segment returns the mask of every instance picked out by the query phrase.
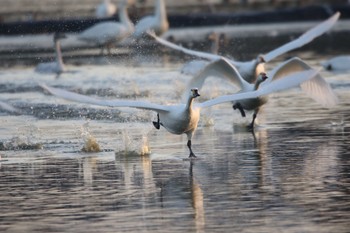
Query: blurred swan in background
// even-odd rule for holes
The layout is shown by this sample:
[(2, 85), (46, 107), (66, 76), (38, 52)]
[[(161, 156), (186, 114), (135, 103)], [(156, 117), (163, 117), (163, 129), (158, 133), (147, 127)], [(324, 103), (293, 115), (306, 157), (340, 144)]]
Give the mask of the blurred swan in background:
[(134, 38), (138, 40), (147, 35), (147, 31), (153, 31), (157, 34), (156, 35), (160, 36), (166, 32), (169, 28), (169, 25), (167, 17), (166, 8), (164, 1), (165, 0), (156, 0), (155, 10), (155, 14), (143, 17), (141, 20), (136, 23), (135, 27), (135, 31), (133, 35)]
[(58, 76), (55, 77), (58, 77), (61, 73), (66, 72), (66, 70), (62, 57), (60, 40), (66, 38), (66, 35), (62, 33), (58, 32), (55, 32), (53, 36), (54, 45), (56, 58), (55, 57), (55, 61), (51, 62), (47, 62), (38, 64), (35, 69), (36, 72), (41, 73), (54, 73)]
[(337, 72), (337, 71), (341, 72), (350, 71), (350, 55), (344, 55), (340, 56), (337, 56), (330, 59), (321, 63), (321, 64), (326, 70), (333, 71)]
[[(296, 39), (277, 48), (267, 53), (262, 55), (258, 55), (257, 58), (251, 61), (243, 62), (237, 61), (230, 59), (229, 62), (237, 68), (239, 72), (246, 81), (253, 83), (261, 72), (265, 72), (264, 63), (269, 62), (275, 58), (281, 55), (297, 48), (301, 47), (310, 42), (319, 36), (330, 30), (340, 17), (340, 13), (338, 12), (326, 20), (314, 27), (310, 29), (304, 33)], [(195, 56), (207, 59), (211, 61), (222, 58), (221, 56), (215, 54), (197, 51), (191, 50), (178, 45), (172, 43), (153, 34), (154, 33), (149, 33), (155, 40), (164, 45), (173, 49), (178, 50), (184, 53)]]
[[(276, 80), (280, 80), (281, 82), (291, 74), (297, 72), (313, 69), (311, 67), (300, 59), (295, 57), (288, 60), (275, 67), (267, 76), (265, 73), (260, 73), (255, 83), (249, 83), (245, 80), (243, 78), (235, 67), (231, 63), (228, 59), (222, 58), (207, 65), (203, 71), (202, 71), (196, 76), (190, 80), (184, 92), (183, 98), (187, 98), (187, 92), (189, 88), (195, 86), (200, 89), (204, 84), (205, 80), (209, 77), (215, 77), (225, 79), (229, 81), (241, 90), (237, 93), (249, 92), (263, 88)], [(322, 78), (320, 74), (316, 74), (313, 78), (306, 82), (300, 84), (301, 89), (310, 97), (320, 104), (325, 107), (333, 107), (338, 103), (338, 99), (329, 84)], [(240, 110), (242, 117), (246, 117), (244, 110), (254, 110), (252, 121), (248, 127), (253, 129), (255, 120), (260, 109), (268, 100), (267, 96), (257, 97), (257, 98), (241, 100), (233, 103), (233, 108)], [(288, 86), (288, 82), (284, 83)]]
[(272, 80), (271, 82), (254, 91), (235, 94), (233, 95), (221, 96), (201, 103), (193, 104), (193, 100), (200, 95), (197, 88), (191, 89), (185, 104), (169, 105), (161, 105), (152, 103), (145, 101), (119, 100), (107, 100), (99, 99), (75, 93), (41, 84), (42, 88), (54, 95), (68, 100), (95, 105), (114, 107), (127, 107), (150, 110), (157, 112), (157, 121), (153, 122), (153, 124), (158, 130), (162, 125), (169, 132), (173, 134), (187, 134), (187, 143), (190, 153), (189, 158), (196, 157), (192, 150), (192, 137), (197, 127), (200, 116), (200, 112), (201, 108), (206, 108), (215, 105), (239, 100), (255, 98), (272, 93), (273, 92), (280, 91), (294, 87), (312, 78), (319, 72), (315, 70), (307, 70), (289, 75), (281, 79)]
[(127, 0), (125, 0), (120, 6), (118, 15), (119, 15), (120, 22), (116, 22), (112, 21), (102, 22), (98, 23), (91, 27), (85, 30), (78, 35), (78, 39), (83, 41), (101, 46), (101, 55), (106, 46), (109, 54), (111, 48), (116, 43), (118, 43), (127, 38), (134, 32), (134, 26), (129, 17), (127, 11)]
[(96, 18), (107, 18), (113, 16), (117, 11), (117, 6), (114, 4), (109, 0), (103, 0), (96, 8), (95, 14)]

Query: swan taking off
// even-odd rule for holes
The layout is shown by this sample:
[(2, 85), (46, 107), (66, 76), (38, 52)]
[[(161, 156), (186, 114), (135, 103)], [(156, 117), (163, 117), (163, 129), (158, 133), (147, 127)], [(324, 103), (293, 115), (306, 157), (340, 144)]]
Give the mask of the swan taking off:
[(41, 63), (36, 66), (35, 71), (39, 73), (53, 73), (57, 75), (58, 76), (62, 73), (66, 71), (65, 65), (64, 65), (62, 57), (61, 49), (60, 40), (66, 38), (66, 35), (62, 33), (58, 32), (57, 32), (53, 34), (53, 39), (55, 51), (55, 57), (56, 55), (55, 61), (51, 62)]
[(78, 39), (83, 41), (97, 45), (101, 47), (101, 55), (105, 47), (108, 49), (108, 53), (110, 53), (110, 48), (114, 46), (115, 43), (118, 43), (130, 36), (134, 31), (134, 25), (130, 20), (127, 11), (127, 1), (125, 0), (121, 5), (119, 11), (119, 16), (120, 22), (109, 21), (103, 22), (98, 23), (91, 27), (85, 30), (78, 35)]
[[(209, 77), (214, 77), (228, 80), (230, 82), (240, 89), (239, 93), (244, 93), (258, 90), (273, 83), (279, 79), (280, 85), (289, 85), (287, 80), (290, 74), (306, 70), (312, 70), (312, 68), (300, 59), (296, 57), (294, 57), (280, 64), (267, 74), (265, 73), (260, 73), (256, 81), (252, 84), (243, 79), (243, 78), (235, 67), (226, 58), (222, 58), (209, 64), (197, 75), (190, 80), (183, 94), (183, 98), (187, 98), (188, 89), (194, 85), (200, 89), (204, 84), (205, 80)], [(306, 94), (324, 107), (333, 107), (338, 103), (338, 99), (329, 84), (322, 78), (320, 74), (318, 74), (306, 82), (300, 83), (300, 87)], [(255, 120), (260, 109), (268, 100), (267, 96), (261, 96), (254, 98), (241, 100), (233, 102), (233, 108), (240, 110), (242, 117), (246, 117), (244, 110), (254, 110), (252, 121), (248, 127), (253, 130)]]
[(200, 103), (194, 104), (193, 100), (200, 95), (197, 88), (192, 88), (189, 93), (186, 103), (173, 105), (161, 105), (152, 103), (145, 101), (115, 100), (107, 100), (99, 99), (47, 86), (48, 85), (43, 84), (40, 86), (52, 94), (61, 98), (77, 102), (86, 103), (94, 105), (113, 107), (127, 107), (150, 110), (157, 112), (157, 121), (152, 123), (158, 129), (161, 125), (169, 132), (175, 134), (187, 134), (187, 143), (190, 153), (189, 157), (196, 157), (192, 150), (192, 137), (197, 127), (200, 116), (200, 112), (201, 108), (211, 107), (211, 106), (228, 102), (237, 101), (247, 99), (256, 98), (274, 92), (283, 90), (297, 86), (301, 83), (311, 79), (319, 72), (315, 70), (308, 70), (292, 74), (282, 79), (274, 80), (260, 88), (254, 91), (235, 94), (233, 95), (222, 96)]
[[(296, 39), (277, 48), (267, 53), (262, 55), (258, 55), (257, 58), (252, 60), (253, 61), (242, 62), (228, 59), (229, 62), (237, 68), (239, 72), (246, 81), (253, 83), (256, 79), (259, 73), (265, 72), (264, 63), (269, 62), (275, 58), (281, 55), (297, 48), (301, 47), (315, 39), (316, 37), (320, 36), (332, 28), (335, 23), (336, 23), (340, 16), (339, 11), (332, 16), (328, 19), (314, 27), (310, 29), (304, 33)], [(203, 52), (191, 50), (178, 45), (174, 44), (151, 33), (148, 34), (156, 39), (155, 40), (164, 45), (171, 48), (193, 56), (199, 57), (213, 61), (221, 58), (222, 56), (210, 53)]]
[(96, 18), (107, 18), (113, 16), (117, 11), (117, 6), (114, 4), (109, 0), (103, 0), (96, 8), (95, 14)]
[(160, 36), (166, 32), (169, 28), (169, 25), (167, 17), (166, 8), (164, 1), (165, 0), (156, 0), (155, 10), (155, 14), (143, 17), (135, 26), (135, 31), (133, 35), (134, 39), (139, 39), (147, 35), (147, 31), (153, 31), (157, 34), (156, 35)]

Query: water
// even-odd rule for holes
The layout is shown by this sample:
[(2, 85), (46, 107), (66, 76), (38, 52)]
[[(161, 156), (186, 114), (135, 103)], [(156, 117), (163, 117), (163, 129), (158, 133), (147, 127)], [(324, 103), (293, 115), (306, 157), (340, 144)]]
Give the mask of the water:
[[(244, 127), (250, 120), (251, 114), (245, 120), (227, 104), (203, 111), (200, 125), (193, 139), (193, 149), (199, 158), (189, 162), (185, 136), (171, 135), (163, 129), (157, 131), (150, 122), (157, 118), (153, 112), (130, 109), (111, 109), (68, 102), (46, 94), (38, 87), (38, 82), (90, 95), (97, 94), (106, 98), (122, 98), (146, 100), (161, 103), (179, 103), (181, 89), (188, 78), (178, 72), (181, 62), (175, 57), (161, 58), (120, 60), (112, 57), (94, 58), (84, 65), (67, 65), (74, 73), (64, 74), (56, 80), (53, 75), (35, 74), (33, 66), (16, 66), (2, 69), (0, 79), (0, 99), (22, 110), (22, 116), (0, 111), (0, 142), (4, 145), (0, 154), (0, 232), (7, 232), (345, 232), (349, 232), (350, 204), (349, 121), (349, 74), (334, 74), (322, 71), (323, 75), (334, 88), (340, 99), (340, 104), (332, 109), (324, 109), (296, 89), (274, 95), (259, 116), (258, 125), (254, 133), (246, 131)], [(203, 100), (232, 90), (226, 85), (217, 84), (212, 80), (201, 92)], [(307, 62), (317, 67), (322, 59), (312, 54), (299, 54), (308, 58)]]

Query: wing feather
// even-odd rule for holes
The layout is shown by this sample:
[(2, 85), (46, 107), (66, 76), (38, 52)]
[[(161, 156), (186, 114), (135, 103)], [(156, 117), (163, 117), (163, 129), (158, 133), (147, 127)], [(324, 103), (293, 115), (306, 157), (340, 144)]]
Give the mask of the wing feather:
[(137, 101), (109, 100), (105, 100), (94, 98), (87, 96), (68, 91), (62, 89), (50, 87), (44, 84), (39, 85), (51, 94), (64, 99), (76, 102), (84, 103), (101, 106), (114, 107), (127, 107), (143, 109), (156, 111), (157, 112), (162, 111), (167, 112), (170, 110), (170, 106), (167, 106), (156, 104), (151, 103), (143, 101)]
[(297, 48), (301, 47), (315, 39), (317, 37), (323, 34), (332, 28), (335, 23), (336, 23), (340, 16), (340, 15), (339, 11), (332, 16), (328, 19), (314, 27), (310, 29), (301, 35), (299, 38), (281, 46), (279, 48), (275, 49), (264, 55), (264, 59), (267, 63), (268, 62), (280, 55), (290, 51)]

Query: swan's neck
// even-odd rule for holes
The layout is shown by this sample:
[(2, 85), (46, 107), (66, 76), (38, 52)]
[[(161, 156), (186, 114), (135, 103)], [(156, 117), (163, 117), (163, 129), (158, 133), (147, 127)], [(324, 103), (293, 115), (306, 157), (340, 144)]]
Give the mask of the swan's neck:
[(194, 98), (191, 96), (190, 96), (186, 104), (186, 109), (187, 111), (191, 111), (192, 110), (193, 102)]
[(55, 46), (56, 60), (57, 64), (62, 68), (64, 66), (61, 52), (61, 46), (59, 40), (55, 41)]
[(119, 12), (119, 17), (121, 22), (129, 28), (132, 28), (133, 24), (130, 19), (128, 15), (127, 8), (126, 6), (122, 6)]
[(219, 40), (218, 38), (214, 38), (211, 45), (211, 52), (214, 54), (218, 54), (219, 48)]
[(166, 20), (167, 16), (166, 15), (166, 8), (164, 2), (164, 0), (157, 0), (156, 11), (156, 17), (161, 20)]

